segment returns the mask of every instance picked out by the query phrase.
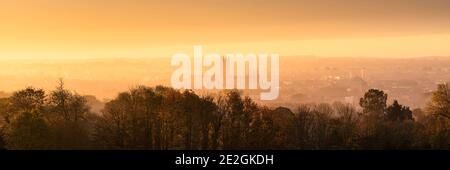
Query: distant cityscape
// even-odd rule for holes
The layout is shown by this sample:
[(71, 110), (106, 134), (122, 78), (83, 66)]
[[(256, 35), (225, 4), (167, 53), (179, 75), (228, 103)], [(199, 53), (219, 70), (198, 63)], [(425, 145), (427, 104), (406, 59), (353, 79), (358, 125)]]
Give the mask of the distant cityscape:
[[(282, 61), (285, 66), (282, 70), (282, 80), (280, 100), (277, 102), (292, 104), (322, 101), (331, 103), (337, 101), (358, 105), (360, 97), (370, 88), (375, 88), (385, 91), (388, 95), (390, 103), (395, 99), (412, 108), (417, 108), (425, 106), (429, 99), (432, 91), (436, 89), (437, 84), (445, 83), (450, 80), (450, 58), (442, 57), (407, 58), (403, 59), (365, 58), (341, 58), (287, 57)], [(302, 67), (295, 67), (295, 63), (302, 63)]]

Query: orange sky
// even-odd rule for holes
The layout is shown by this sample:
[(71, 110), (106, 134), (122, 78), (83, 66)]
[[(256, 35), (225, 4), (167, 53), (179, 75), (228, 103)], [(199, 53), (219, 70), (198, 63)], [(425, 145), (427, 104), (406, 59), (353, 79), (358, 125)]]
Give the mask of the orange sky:
[(240, 1), (226, 0), (78, 0), (1, 0), (0, 5), (0, 58), (56, 58), (135, 57), (169, 57), (174, 53), (191, 49), (192, 45), (199, 44), (204, 45), (206, 49), (222, 52), (276, 52), (282, 55), (352, 56), (397, 57), (440, 56), (450, 56), (450, 13), (448, 9), (450, 1), (444, 0), (329, 0), (272, 0), (246, 0)]

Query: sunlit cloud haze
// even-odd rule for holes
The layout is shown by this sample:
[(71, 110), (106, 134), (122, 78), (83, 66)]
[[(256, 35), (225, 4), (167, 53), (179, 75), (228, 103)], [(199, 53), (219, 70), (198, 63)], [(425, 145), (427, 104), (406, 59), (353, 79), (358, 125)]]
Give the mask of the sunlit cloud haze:
[(214, 51), (234, 52), (239, 51), (262, 51), (277, 52), (283, 55), (350, 56), (397, 57), (442, 56), (450, 55), (450, 13), (448, 9), (450, 1), (444, 0), (379, 0), (375, 1), (353, 0), (279, 0), (275, 1), (251, 0), (238, 1), (216, 0), (195, 0), (191, 1), (177, 0), (81, 0), (77, 1), (61, 0), (1, 0), (0, 5), (0, 58), (84, 58), (107, 57), (169, 57), (174, 53), (184, 49), (189, 49), (195, 44), (201, 44)]

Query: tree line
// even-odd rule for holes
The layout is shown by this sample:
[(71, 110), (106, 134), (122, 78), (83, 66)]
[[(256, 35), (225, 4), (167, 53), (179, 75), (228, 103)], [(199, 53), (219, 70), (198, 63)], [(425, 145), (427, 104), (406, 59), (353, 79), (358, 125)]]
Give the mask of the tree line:
[(259, 104), (235, 90), (224, 91), (216, 95), (199, 95), (189, 90), (182, 91), (167, 87), (159, 86), (153, 88), (140, 86), (118, 94), (116, 98), (106, 103), (100, 114), (96, 114), (91, 111), (85, 97), (64, 88), (62, 80), (58, 87), (48, 93), (43, 90), (30, 87), (13, 93), (11, 97), (0, 99), (0, 149), (126, 149), (171, 150), (185, 149), (191, 150), (276, 149), (450, 149), (450, 87), (444, 84), (438, 86), (426, 108), (412, 110), (395, 100), (391, 105), (387, 104), (388, 95), (381, 90), (370, 89), (361, 97), (358, 108), (349, 104), (337, 102), (333, 103), (303, 104), (292, 110), (285, 107), (271, 108)]

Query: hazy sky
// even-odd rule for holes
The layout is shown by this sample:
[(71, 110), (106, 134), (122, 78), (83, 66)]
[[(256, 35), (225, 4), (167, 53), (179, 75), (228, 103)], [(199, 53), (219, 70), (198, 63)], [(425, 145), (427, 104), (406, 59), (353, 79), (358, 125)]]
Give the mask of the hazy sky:
[(31, 58), (54, 57), (115, 57), (170, 56), (176, 52), (188, 50), (195, 44), (203, 44), (208, 50), (222, 52), (276, 52), (282, 55), (352, 56), (405, 57), (427, 56), (431, 55), (450, 56), (450, 1), (446, 0), (239, 0), (76, 0), (0, 0), (0, 58), (22, 57)]

